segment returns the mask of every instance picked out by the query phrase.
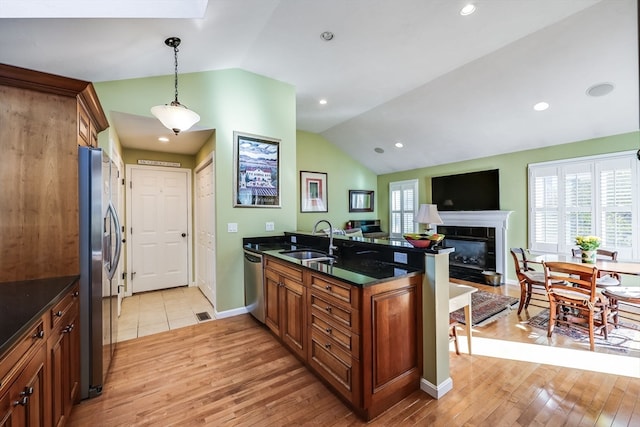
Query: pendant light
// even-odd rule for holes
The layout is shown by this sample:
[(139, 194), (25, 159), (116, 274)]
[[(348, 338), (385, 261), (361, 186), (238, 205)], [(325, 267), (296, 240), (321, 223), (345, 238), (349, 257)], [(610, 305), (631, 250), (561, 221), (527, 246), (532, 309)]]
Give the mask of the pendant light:
[(155, 106), (151, 108), (151, 113), (167, 128), (173, 131), (177, 135), (182, 131), (186, 131), (200, 120), (200, 116), (196, 113), (178, 102), (178, 58), (177, 60), (178, 47), (182, 41), (177, 37), (170, 37), (165, 40), (166, 45), (173, 48), (175, 65), (174, 71), (175, 77), (175, 99), (169, 104)]

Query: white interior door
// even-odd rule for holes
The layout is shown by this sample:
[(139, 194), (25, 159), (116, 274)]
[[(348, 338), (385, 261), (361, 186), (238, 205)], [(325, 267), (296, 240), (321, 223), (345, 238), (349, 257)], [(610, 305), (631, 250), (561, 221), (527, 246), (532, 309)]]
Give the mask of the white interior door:
[(142, 166), (130, 168), (131, 213), (130, 218), (129, 236), (131, 255), (131, 281), (133, 293), (183, 286), (189, 284), (188, 264), (189, 254), (189, 232), (189, 170)]
[(215, 221), (214, 166), (212, 160), (196, 170), (196, 230), (195, 234), (196, 240), (196, 283), (203, 293), (215, 308)]

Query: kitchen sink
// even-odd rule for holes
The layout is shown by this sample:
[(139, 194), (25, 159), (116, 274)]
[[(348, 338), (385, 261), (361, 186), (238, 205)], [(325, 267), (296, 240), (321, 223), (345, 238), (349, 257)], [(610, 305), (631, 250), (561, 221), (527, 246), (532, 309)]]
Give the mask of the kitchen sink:
[(309, 260), (314, 259), (312, 260), (323, 259), (328, 259), (333, 258), (328, 256), (325, 252), (313, 250), (305, 249), (300, 249), (296, 250), (283, 251), (279, 253), (293, 258), (301, 260)]

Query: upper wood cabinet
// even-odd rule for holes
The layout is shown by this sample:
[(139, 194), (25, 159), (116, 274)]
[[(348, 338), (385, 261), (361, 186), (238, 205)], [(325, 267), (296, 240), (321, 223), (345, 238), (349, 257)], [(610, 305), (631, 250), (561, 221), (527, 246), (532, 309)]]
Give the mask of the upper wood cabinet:
[(78, 144), (97, 146), (97, 134), (109, 126), (92, 84), (88, 82), (0, 64), (0, 97), (2, 101), (0, 111), (0, 180), (3, 190), (0, 194), (0, 282), (75, 275), (79, 274), (78, 170), (77, 153)]

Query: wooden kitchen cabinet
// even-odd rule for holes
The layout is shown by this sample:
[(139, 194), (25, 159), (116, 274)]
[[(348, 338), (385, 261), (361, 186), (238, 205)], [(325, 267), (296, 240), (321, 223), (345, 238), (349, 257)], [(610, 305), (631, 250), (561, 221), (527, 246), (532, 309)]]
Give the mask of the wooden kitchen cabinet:
[[(0, 427), (9, 426), (62, 426), (67, 422), (73, 406), (79, 399), (80, 371), (80, 328), (78, 323), (79, 311), (79, 285), (76, 277), (70, 277), (50, 285), (58, 290), (51, 294), (42, 293), (42, 289), (48, 284), (46, 280), (40, 281), (37, 286), (26, 283), (20, 283), (26, 287), (33, 286), (23, 293), (32, 296), (38, 301), (33, 306), (23, 308), (36, 316), (27, 322), (19, 337), (4, 349), (0, 359)], [(51, 296), (44, 300), (44, 294)]]
[(79, 333), (80, 329), (78, 324), (79, 308), (78, 298), (79, 294), (78, 283), (76, 283), (57, 304), (52, 307), (49, 314), (51, 325), (51, 335), (47, 341), (49, 370), (50, 374), (52, 425), (57, 426), (64, 425), (71, 412), (73, 405), (79, 401), (80, 364), (79, 358), (80, 352)]
[(361, 335), (362, 395), (361, 408), (364, 419), (370, 420), (419, 388), (422, 371), (422, 275), (399, 278), (391, 281), (367, 287), (361, 289)]
[(367, 286), (354, 286), (333, 276), (267, 256), (265, 266), (266, 296), (266, 324), (307, 366), (363, 419), (371, 420), (419, 388), (422, 371), (422, 322), (421, 295), (422, 274), (410, 275)]
[(48, 426), (47, 417), (48, 412), (47, 403), (48, 395), (46, 391), (47, 380), (45, 376), (46, 372), (46, 353), (44, 345), (39, 344), (32, 347), (29, 352), (20, 359), (17, 364), (12, 367), (15, 371), (15, 378), (7, 387), (4, 393), (4, 386), (0, 389), (0, 427), (17, 427)]
[(354, 405), (358, 405), (360, 401), (360, 325), (358, 289), (348, 284), (312, 273), (309, 277), (310, 294), (309, 301), (310, 310), (309, 325), (310, 330), (308, 363), (310, 367), (336, 390), (344, 398)]
[(109, 126), (91, 83), (21, 68), (0, 64), (0, 97), (3, 107), (0, 111), (0, 149), (3, 155), (0, 159), (0, 180), (3, 190), (0, 194), (0, 217), (3, 233), (0, 243), (0, 283), (14, 281), (75, 275), (79, 274), (78, 161), (78, 143), (85, 138), (83, 145), (97, 145), (97, 134)]
[(303, 361), (306, 357), (306, 288), (303, 282), (303, 270), (289, 263), (277, 261), (266, 256), (265, 267), (265, 293), (266, 309), (265, 322), (274, 334), (280, 338), (285, 345)]
[(422, 359), (421, 318), (421, 275), (403, 277), (371, 286), (357, 287), (320, 274), (311, 273), (309, 285), (311, 289), (309, 302), (311, 309), (309, 321), (311, 332), (309, 348), (309, 366), (351, 404), (359, 415), (366, 420), (374, 418), (418, 388), (421, 374)]

